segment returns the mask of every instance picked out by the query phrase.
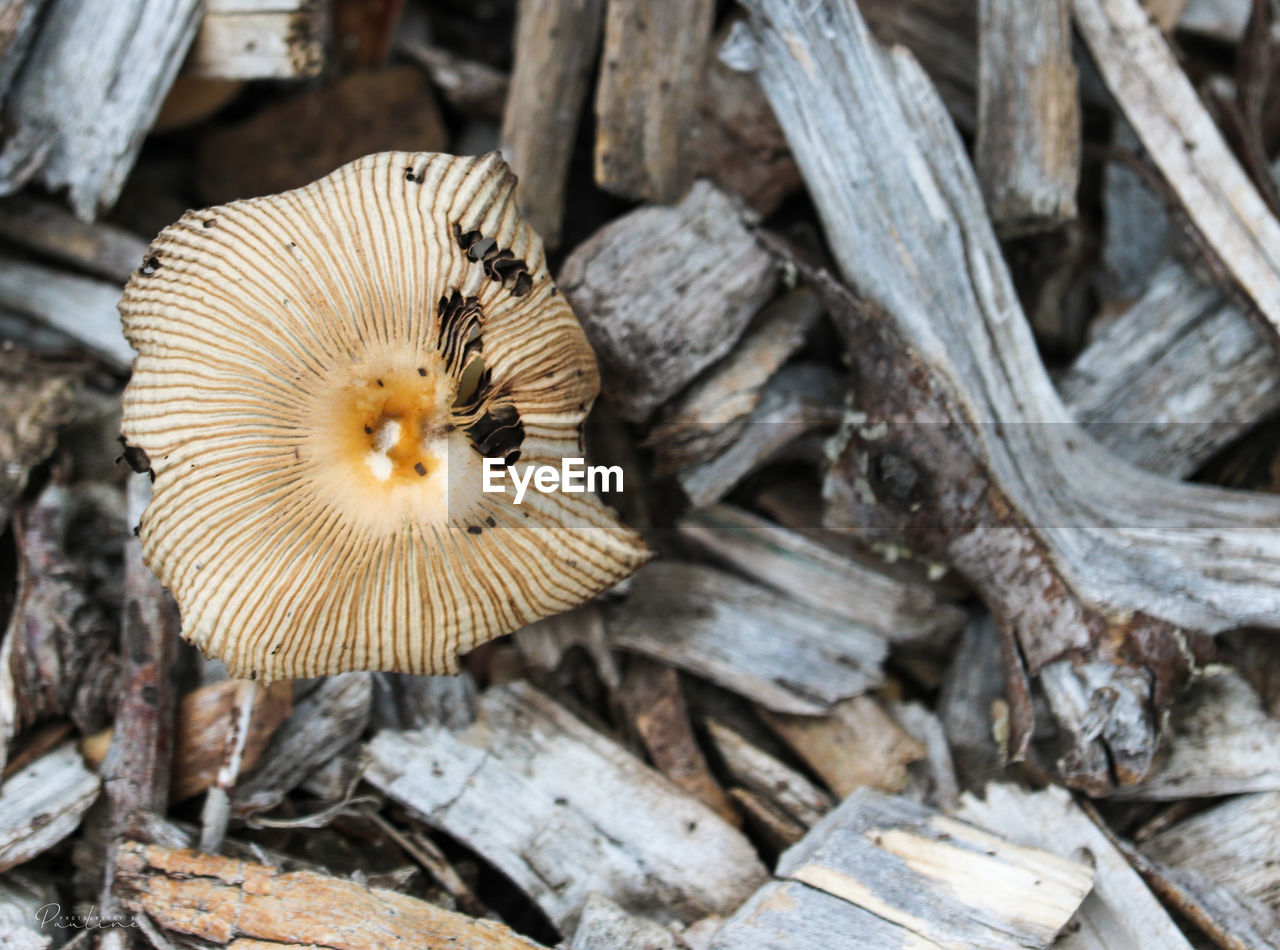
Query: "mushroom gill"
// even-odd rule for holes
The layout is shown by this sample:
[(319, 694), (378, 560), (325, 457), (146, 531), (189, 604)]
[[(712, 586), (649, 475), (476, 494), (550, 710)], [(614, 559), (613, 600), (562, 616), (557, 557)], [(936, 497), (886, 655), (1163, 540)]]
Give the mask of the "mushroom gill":
[(581, 603), (630, 574), (650, 556), (641, 540), (591, 495), (529, 492), (517, 507), (510, 494), (482, 491), (485, 458), (520, 466), (549, 465), (582, 454), (579, 428), (599, 388), (595, 358), (575, 317), (550, 280), (541, 241), (515, 210), (515, 178), (497, 153), (474, 159), (424, 153), (384, 153), (364, 157), (301, 189), (190, 213), (160, 233), (120, 302), (126, 336), (138, 353), (124, 400), (123, 435), (151, 459), (155, 493), (139, 528), (146, 562), (179, 602), (185, 638), (225, 661), (233, 675), (275, 679), (377, 669), (427, 674), (457, 671), (457, 656), (484, 641)]

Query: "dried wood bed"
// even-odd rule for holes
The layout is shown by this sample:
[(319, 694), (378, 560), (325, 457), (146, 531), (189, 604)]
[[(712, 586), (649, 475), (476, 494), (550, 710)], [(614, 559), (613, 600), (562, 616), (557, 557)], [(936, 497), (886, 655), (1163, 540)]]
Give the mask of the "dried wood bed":
[[(878, 948), (1280, 948), (1280, 6), (1269, 0), (380, 0), (0, 0), (0, 948), (738, 950)], [(155, 233), (187, 209), (294, 188), (366, 153), (393, 150), (483, 154), (499, 148), (519, 176), (518, 199), (599, 359), (603, 392), (584, 428), (589, 462), (621, 466), (626, 490), (606, 497), (659, 557), (598, 599), (472, 650), (456, 678), (361, 672), (260, 686), (236, 679), (180, 639), (177, 607), (146, 567), (134, 531), (151, 491), (116, 438), (131, 359), (115, 304)]]

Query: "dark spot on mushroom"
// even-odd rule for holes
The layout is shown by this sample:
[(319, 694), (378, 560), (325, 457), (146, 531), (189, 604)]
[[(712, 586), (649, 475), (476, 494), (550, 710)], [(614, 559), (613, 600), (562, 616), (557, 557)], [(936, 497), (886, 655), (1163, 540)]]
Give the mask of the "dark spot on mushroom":
[(475, 448), (482, 456), (507, 458), (513, 453), (519, 450), (525, 434), (523, 424), (514, 406), (506, 405), (488, 410), (475, 422), (470, 425), (466, 431)]
[(505, 457), (504, 461), (507, 466), (512, 466), (518, 461), (521, 456), (519, 449), (511, 452)]
[(417, 372), (420, 377), (425, 377), (427, 374), (427, 369), (420, 367), (417, 368)]
[(140, 534), (140, 529), (141, 525), (139, 524), (134, 526), (132, 530), (133, 535), (137, 538)]
[(485, 519), (487, 525), (492, 528), (496, 526), (496, 520), (491, 516), (487, 516)]
[(426, 475), (427, 470), (423, 463), (419, 461), (415, 463), (414, 468), (415, 472), (421, 477)]
[(377, 379), (376, 381), (377, 385), (380, 389), (384, 387), (384, 383), (382, 379)]
[(405, 168), (405, 180), (412, 182), (418, 182), (419, 180), (415, 174), (413, 167), (410, 166)]
[(366, 425), (363, 427), (366, 434), (372, 434), (373, 430), (371, 426)]
[(122, 460), (126, 462), (135, 473), (146, 473), (151, 474), (154, 481), (151, 464), (147, 454), (142, 448), (129, 444), (124, 436), (117, 437), (123, 447), (122, 454), (115, 460), (117, 464)]
[(532, 277), (525, 271), (518, 274), (511, 290), (512, 296), (519, 298), (527, 294), (532, 289)]
[(483, 529), (480, 526), (472, 525), (467, 527), (467, 532), (473, 535), (477, 535), (481, 534)]
[(145, 259), (138, 272), (144, 276), (150, 276), (157, 272), (161, 267), (161, 263), (159, 257), (153, 254)]
[(466, 232), (461, 231), (460, 225), (456, 223), (452, 226), (455, 239), (462, 250), (467, 251), (478, 242), (482, 240), (482, 233), (478, 230), (470, 230)]
[(558, 287), (553, 286), (550, 291), (550, 296), (558, 296)]
[(216, 223), (215, 219), (210, 218), (206, 219), (202, 222), (204, 228), (208, 229), (214, 227)]

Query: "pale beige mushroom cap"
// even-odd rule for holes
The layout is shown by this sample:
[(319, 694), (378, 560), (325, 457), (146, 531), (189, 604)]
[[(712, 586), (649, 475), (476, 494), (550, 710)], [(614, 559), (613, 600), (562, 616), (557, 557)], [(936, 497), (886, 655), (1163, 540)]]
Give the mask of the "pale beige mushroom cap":
[(425, 153), (382, 153), (361, 159), (302, 189), (189, 213), (160, 234), (120, 302), (126, 336), (138, 352), (124, 402), (123, 435), (148, 454), (155, 476), (153, 499), (139, 529), (146, 562), (179, 602), (185, 638), (225, 662), (233, 675), (274, 679), (373, 669), (435, 674), (457, 671), (457, 654), (542, 617), (576, 606), (630, 574), (650, 556), (641, 540), (591, 495), (529, 491), (517, 507), (511, 495), (482, 492), (484, 457), (503, 457), (522, 467), (581, 456), (580, 425), (599, 389), (595, 358), (577, 321), (549, 277), (542, 242), (515, 211), (513, 175), (497, 154), (472, 159)]

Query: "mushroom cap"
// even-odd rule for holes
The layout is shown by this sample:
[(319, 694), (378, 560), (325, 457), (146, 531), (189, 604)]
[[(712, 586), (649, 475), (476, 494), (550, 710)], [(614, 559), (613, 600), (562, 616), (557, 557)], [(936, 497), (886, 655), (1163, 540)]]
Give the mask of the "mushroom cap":
[(185, 638), (226, 663), (232, 675), (277, 679), (376, 669), (428, 674), (457, 672), (459, 652), (584, 601), (629, 575), (650, 556), (641, 539), (591, 495), (529, 490), (522, 501), (482, 490), (484, 459), (501, 458), (521, 469), (582, 456), (580, 427), (600, 387), (595, 358), (572, 311), (551, 282), (541, 241), (515, 210), (515, 177), (496, 153), (477, 158), (394, 152), (366, 156), (301, 189), (189, 213), (159, 234), (120, 302), (125, 334), (138, 353), (124, 399), (123, 434), (150, 458), (155, 490), (139, 527), (144, 559), (179, 603)]

